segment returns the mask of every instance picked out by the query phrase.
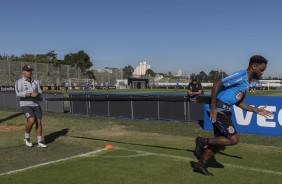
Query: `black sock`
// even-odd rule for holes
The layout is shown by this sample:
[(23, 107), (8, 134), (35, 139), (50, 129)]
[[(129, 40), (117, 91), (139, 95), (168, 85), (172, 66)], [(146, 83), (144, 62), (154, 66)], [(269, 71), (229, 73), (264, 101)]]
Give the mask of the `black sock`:
[(205, 146), (209, 144), (208, 140), (210, 139), (206, 138), (200, 138), (199, 141), (201, 145)]
[(207, 162), (203, 157), (201, 158), (200, 158), (198, 162), (195, 164), (199, 167), (206, 167)]

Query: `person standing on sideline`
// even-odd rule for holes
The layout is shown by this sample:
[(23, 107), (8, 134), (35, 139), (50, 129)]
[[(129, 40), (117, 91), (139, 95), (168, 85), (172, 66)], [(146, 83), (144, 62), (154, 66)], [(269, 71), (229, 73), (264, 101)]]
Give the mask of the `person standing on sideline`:
[(22, 69), (22, 78), (16, 81), (15, 87), (16, 95), (21, 98), (20, 99), (20, 106), (25, 117), (26, 117), (27, 121), (25, 125), (25, 132), (24, 141), (26, 145), (26, 146), (30, 147), (34, 146), (30, 140), (30, 133), (34, 124), (36, 125), (36, 131), (38, 143), (37, 146), (39, 147), (46, 148), (47, 146), (44, 142), (44, 140), (42, 134), (42, 113), (40, 105), (38, 103), (42, 94), (42, 91), (37, 80), (36, 82), (32, 77), (32, 73), (33, 69), (28, 65), (24, 65)]
[(229, 146), (236, 145), (239, 141), (239, 137), (231, 119), (231, 113), (230, 108), (232, 105), (236, 105), (244, 110), (254, 112), (262, 116), (268, 117), (273, 115), (271, 111), (265, 110), (266, 106), (258, 108), (248, 105), (244, 100), (245, 96), (249, 89), (249, 85), (251, 81), (255, 79), (257, 80), (261, 77), (267, 66), (267, 60), (263, 56), (255, 55), (250, 58), (248, 66), (246, 70), (242, 70), (224, 78), (217, 82), (213, 84), (211, 95), (211, 100), (210, 104), (206, 104), (207, 108), (208, 114), (213, 125), (214, 133), (214, 137), (210, 138), (196, 137), (195, 141), (196, 143), (195, 152), (198, 162), (193, 165), (195, 171), (207, 176), (212, 176), (214, 175), (207, 170), (207, 161), (214, 156), (219, 149), (225, 146)]
[(200, 82), (197, 81), (197, 79), (192, 79), (192, 80), (188, 85), (188, 87), (187, 94), (191, 101), (195, 101), (197, 96), (201, 94), (203, 94), (203, 88)]

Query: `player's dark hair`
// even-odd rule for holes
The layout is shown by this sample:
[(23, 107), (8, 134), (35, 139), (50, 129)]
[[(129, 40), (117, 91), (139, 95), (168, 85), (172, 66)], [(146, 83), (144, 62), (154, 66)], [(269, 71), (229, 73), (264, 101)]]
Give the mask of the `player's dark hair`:
[(255, 55), (251, 57), (249, 62), (249, 66), (253, 65), (254, 64), (264, 64), (262, 63), (267, 64), (268, 61), (263, 56), (259, 55)]

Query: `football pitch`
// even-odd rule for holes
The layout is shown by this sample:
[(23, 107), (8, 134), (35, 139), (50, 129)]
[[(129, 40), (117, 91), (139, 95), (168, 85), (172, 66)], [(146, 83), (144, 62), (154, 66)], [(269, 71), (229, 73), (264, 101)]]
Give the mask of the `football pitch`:
[[(8, 109), (0, 109), (0, 183), (11, 184), (17, 183), (26, 184), (48, 184), (53, 183), (72, 184), (113, 183), (117, 184), (132, 183), (152, 183), (156, 184), (171, 183), (215, 183), (219, 184), (228, 183), (281, 183), (282, 179), (282, 137), (276, 137), (246, 134), (240, 134), (240, 144), (222, 150), (208, 163), (209, 169), (215, 176), (207, 177), (194, 172), (191, 166), (196, 160), (194, 153), (194, 138), (199, 135), (206, 136), (213, 136), (212, 132), (202, 130), (198, 124), (192, 123), (166, 122), (135, 120), (100, 118), (57, 113), (43, 113), (43, 124), (45, 139), (48, 144), (48, 148), (26, 147), (23, 141), (23, 127), (25, 119), (19, 111)], [(34, 129), (31, 138), (33, 143), (37, 143)], [(114, 148), (105, 148), (106, 145), (112, 145)]]

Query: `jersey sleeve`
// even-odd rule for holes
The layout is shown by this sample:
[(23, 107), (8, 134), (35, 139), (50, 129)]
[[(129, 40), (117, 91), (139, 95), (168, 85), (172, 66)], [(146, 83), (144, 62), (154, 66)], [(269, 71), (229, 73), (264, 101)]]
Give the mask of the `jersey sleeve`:
[(25, 97), (26, 93), (27, 92), (23, 91), (23, 85), (21, 81), (22, 80), (17, 80), (15, 84), (15, 88), (16, 94), (18, 97)]

